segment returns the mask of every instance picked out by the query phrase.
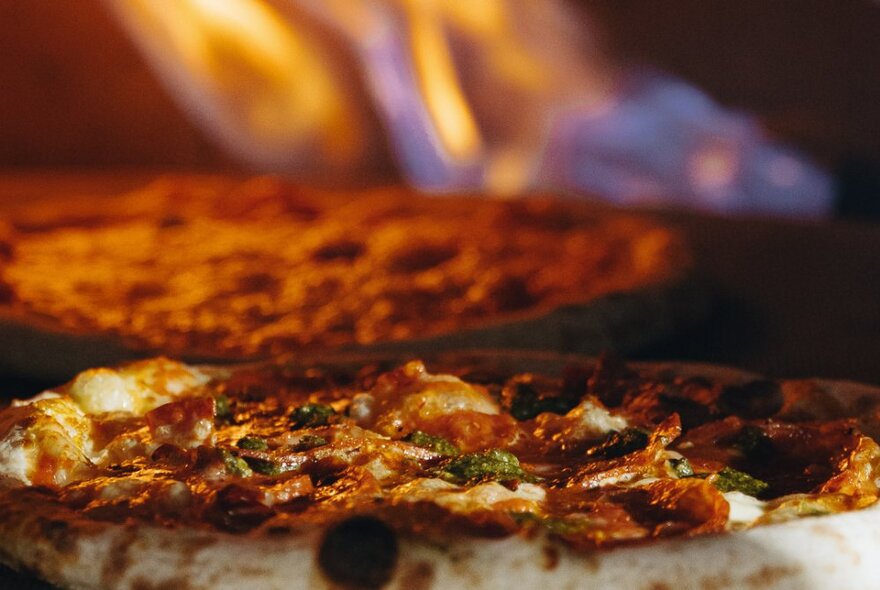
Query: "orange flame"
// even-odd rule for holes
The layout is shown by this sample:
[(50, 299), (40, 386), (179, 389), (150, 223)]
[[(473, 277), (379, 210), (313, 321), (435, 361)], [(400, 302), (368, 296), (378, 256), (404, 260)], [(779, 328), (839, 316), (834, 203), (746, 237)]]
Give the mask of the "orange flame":
[(192, 113), (230, 147), (259, 163), (284, 167), (295, 156), (313, 154), (315, 159), (343, 164), (355, 157), (361, 142), (353, 108), (342, 86), (326, 66), (331, 57), (309, 35), (299, 30), (279, 12), (260, 0), (175, 0), (171, 2), (155, 2), (151, 0), (109, 0), (124, 22)]
[[(368, 167), (384, 156), (370, 150), (364, 105), (376, 103), (375, 97), (358, 96), (344, 78), (353, 76), (327, 48), (328, 29), (343, 38), (353, 61), (364, 61), (370, 45), (385, 30), (404, 40), (404, 58), (412, 75), (411, 90), (424, 113), (426, 142), (448, 166), (477, 166), (487, 188), (507, 192), (519, 190), (528, 182), (530, 162), (545, 122), (539, 115), (520, 116), (514, 121), (499, 112), (544, 113), (548, 104), (565, 104), (576, 94), (580, 103), (598, 84), (584, 84), (582, 55), (576, 55), (565, 35), (560, 5), (522, 0), (303, 0), (285, 3), (268, 0), (177, 0), (168, 3), (149, 0), (107, 0), (189, 111), (230, 149), (264, 169)], [(471, 63), (461, 64), (460, 46), (466, 48)], [(534, 34), (536, 28), (546, 28), (547, 38)], [(504, 108), (504, 101), (517, 105), (515, 109)]]
[(436, 126), (439, 137), (452, 157), (460, 160), (476, 158), (481, 146), (480, 134), (472, 112), (460, 87), (457, 74), (450, 50), (443, 33), (442, 24), (437, 15), (438, 5), (433, 2), (410, 2), (405, 6), (410, 26), (413, 55), (426, 105)]
[(534, 179), (536, 153), (546, 137), (548, 116), (577, 104), (579, 110), (590, 110), (607, 101), (611, 87), (609, 71), (593, 46), (588, 46), (588, 28), (582, 19), (574, 19), (558, 1), (508, 0), (298, 0), (300, 3), (341, 32), (356, 46), (370, 46), (389, 26), (408, 41), (408, 58), (416, 79), (418, 93), (431, 122), (430, 138), (441, 146), (441, 158), (452, 168), (478, 163), (482, 171), (481, 184), (492, 193), (514, 193), (527, 188)]
[(323, 183), (348, 184), (377, 180), (395, 164), (409, 183), (424, 190), (477, 190), (506, 195), (547, 187), (597, 194), (620, 203), (665, 200), (725, 211), (755, 208), (784, 213), (827, 210), (832, 195), (830, 178), (791, 151), (768, 142), (758, 123), (748, 116), (725, 110), (696, 88), (660, 73), (625, 66), (622, 72), (608, 65), (591, 38), (588, 22), (569, 13), (563, 0), (167, 0), (105, 0), (121, 17), (177, 98), (234, 153), (267, 171), (299, 173)]

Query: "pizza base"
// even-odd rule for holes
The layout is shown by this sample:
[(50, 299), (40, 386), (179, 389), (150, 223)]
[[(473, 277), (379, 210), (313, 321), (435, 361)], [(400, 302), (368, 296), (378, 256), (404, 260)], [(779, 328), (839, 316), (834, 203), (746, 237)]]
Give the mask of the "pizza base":
[[(879, 541), (880, 508), (873, 507), (860, 512), (794, 521), (710, 538), (666, 541), (581, 556), (545, 539), (463, 540), (440, 545), (402, 539), (395, 569), (387, 588), (397, 590), (441, 588), (574, 587), (637, 589), (754, 589), (776, 590), (865, 589), (876, 583), (875, 557)], [(30, 513), (13, 527), (2, 525), (3, 561), (38, 572), (45, 579), (64, 588), (102, 588), (275, 589), (340, 588), (323, 575), (315, 556), (321, 535), (311, 534), (279, 539), (258, 539), (222, 534), (140, 527), (100, 526), (76, 521), (52, 528), (44, 518)], [(16, 536), (48, 527), (52, 538)]]
[[(692, 539), (659, 540), (648, 544), (579, 554), (548, 538), (515, 536), (499, 540), (452, 538), (443, 543), (400, 538), (388, 589), (540, 587), (570, 588), (685, 589), (861, 589), (876, 586), (876, 553), (880, 545), (880, 504), (863, 510), (822, 517), (810, 517), (748, 530)], [(341, 588), (325, 576), (318, 560), (325, 532), (313, 530), (263, 537), (138, 525), (117, 525), (84, 520), (68, 510), (37, 503), (24, 507), (0, 505), (0, 561), (18, 569), (36, 572), (40, 577), (65, 588), (119, 588), (256, 589)], [(871, 415), (880, 407), (880, 389), (847, 382), (813, 380), (781, 382), (783, 387), (815, 386), (843, 411), (856, 407)], [(470, 353), (455, 356), (439, 355), (440, 363), (487, 362), (520, 370), (551, 371), (583, 357), (521, 353)], [(645, 371), (672, 370), (684, 376), (705, 376), (728, 385), (754, 380), (754, 374), (723, 367), (694, 364), (630, 364)], [(361, 364), (370, 357), (321, 358), (322, 366)]]

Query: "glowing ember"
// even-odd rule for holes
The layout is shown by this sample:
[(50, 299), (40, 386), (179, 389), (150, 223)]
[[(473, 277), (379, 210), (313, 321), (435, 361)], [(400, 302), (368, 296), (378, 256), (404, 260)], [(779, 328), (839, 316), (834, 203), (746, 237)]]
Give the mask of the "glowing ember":
[(498, 0), (180, 0), (170, 4), (144, 0), (109, 0), (183, 105), (232, 152), (263, 170), (314, 175), (352, 181), (389, 164), (384, 144), (390, 143), (394, 164), (413, 186), (432, 191), (476, 190), (509, 195), (540, 187), (595, 194), (619, 203), (666, 203), (731, 212), (760, 211), (779, 214), (820, 215), (830, 207), (831, 179), (795, 153), (772, 144), (752, 117), (727, 111), (692, 86), (659, 73), (615, 68), (600, 59), (583, 21), (568, 13), (560, 1)]

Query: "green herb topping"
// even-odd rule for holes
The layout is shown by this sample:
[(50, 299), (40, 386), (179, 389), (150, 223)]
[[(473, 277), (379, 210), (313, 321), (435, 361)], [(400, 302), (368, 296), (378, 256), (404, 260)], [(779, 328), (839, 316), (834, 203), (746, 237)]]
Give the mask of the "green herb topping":
[(679, 459), (669, 459), (670, 466), (674, 474), (679, 478), (684, 478), (693, 477), (695, 473), (687, 458), (681, 458)]
[(249, 477), (253, 475), (253, 471), (246, 461), (231, 452), (221, 448), (220, 452), (221, 458), (227, 473), (240, 477)]
[(327, 440), (321, 436), (311, 435), (308, 434), (303, 436), (294, 444), (290, 446), (290, 449), (295, 452), (307, 451), (308, 450), (329, 444)]
[(520, 421), (531, 419), (544, 412), (550, 412), (558, 414), (565, 414), (576, 405), (577, 401), (570, 398), (557, 396), (548, 396), (542, 397), (539, 393), (530, 383), (520, 382), (513, 385), (513, 393), (509, 400), (507, 409), (511, 416)]
[(750, 496), (757, 497), (769, 488), (769, 484), (740, 471), (733, 469), (729, 467), (725, 467), (715, 475), (709, 477), (709, 481), (714, 484), (716, 488), (723, 492), (738, 491)]
[(214, 401), (215, 401), (214, 410), (215, 418), (220, 419), (226, 419), (232, 416), (231, 406), (229, 398), (223, 394), (215, 396)]
[(558, 518), (541, 515), (529, 512), (510, 512), (509, 514), (517, 524), (526, 526), (531, 525), (538, 525), (550, 532), (559, 535), (564, 535), (580, 533), (589, 526), (589, 521), (583, 518)]
[(260, 451), (268, 449), (268, 444), (265, 439), (258, 437), (243, 437), (237, 442), (236, 447), (247, 450), (253, 450)]
[(422, 431), (416, 430), (403, 439), (419, 447), (431, 450), (444, 457), (456, 457), (461, 453), (459, 448), (449, 441), (443, 438), (430, 435)]
[(309, 403), (294, 409), (290, 416), (293, 421), (292, 429), (323, 426), (328, 424), (331, 418), (336, 415), (335, 410), (329, 405), (314, 403)]
[(276, 462), (269, 460), (250, 457), (245, 457), (244, 459), (249, 467), (255, 472), (265, 475), (273, 476), (281, 474), (282, 470)]
[(521, 480), (530, 482), (537, 481), (535, 477), (528, 474), (521, 468), (518, 458), (510, 452), (496, 449), (492, 449), (484, 452), (467, 454), (453, 459), (444, 465), (438, 474), (444, 480), (460, 484), (477, 482), (490, 480), (505, 481)]

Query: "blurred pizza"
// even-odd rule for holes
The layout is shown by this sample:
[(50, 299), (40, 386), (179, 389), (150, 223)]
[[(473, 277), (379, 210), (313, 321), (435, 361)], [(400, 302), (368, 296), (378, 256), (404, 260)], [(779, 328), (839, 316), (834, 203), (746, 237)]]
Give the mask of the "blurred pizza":
[(2, 364), (26, 372), (62, 376), (94, 364), (118, 361), (156, 351), (192, 359), (241, 359), (304, 351), (359, 348), (481, 346), (597, 352), (605, 349), (628, 350), (667, 334), (699, 312), (699, 298), (691, 283), (691, 258), (681, 235), (650, 218), (546, 196), (501, 200), (469, 196), (428, 197), (393, 188), (351, 192), (331, 192), (306, 189), (266, 177), (243, 181), (206, 177), (169, 177), (139, 190), (109, 198), (54, 195), (11, 211), (0, 237), (0, 292), (4, 340)]

